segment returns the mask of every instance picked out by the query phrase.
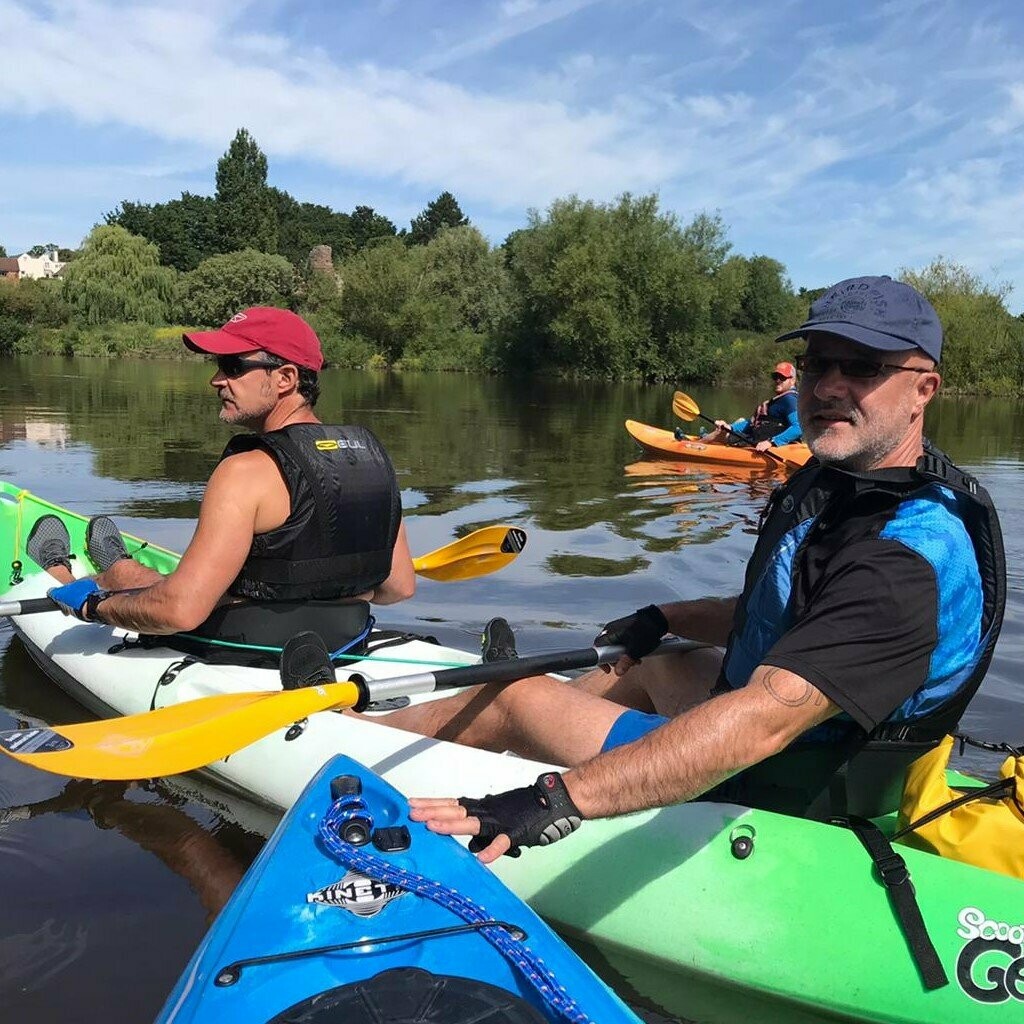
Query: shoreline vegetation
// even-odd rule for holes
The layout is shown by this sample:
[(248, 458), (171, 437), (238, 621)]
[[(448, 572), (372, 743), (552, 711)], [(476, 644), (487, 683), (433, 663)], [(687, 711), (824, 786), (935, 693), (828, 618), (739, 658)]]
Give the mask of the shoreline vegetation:
[[(762, 383), (774, 362), (800, 351), (800, 342), (775, 346), (773, 336), (804, 321), (810, 302), (825, 289), (793, 291), (782, 263), (768, 255), (736, 255), (720, 214), (701, 212), (685, 225), (654, 196), (623, 195), (610, 204), (570, 197), (555, 200), (545, 212), (529, 211), (525, 225), (495, 247), (469, 222), (452, 193), (442, 192), (403, 230), (368, 206), (345, 213), (296, 199), (267, 183), (267, 160), (252, 137), (241, 128), (218, 164), (214, 197), (189, 194), (158, 205), (124, 201), (71, 253), (59, 279), (0, 280), (0, 355), (35, 354), (129, 358), (189, 358), (180, 341), (182, 329), (216, 327), (246, 305), (278, 305), (308, 318), (321, 337), (329, 366), (354, 369), (543, 374), (562, 378), (689, 382), (712, 385)], [(904, 268), (894, 275), (920, 289), (934, 303), (947, 332), (942, 371), (948, 391), (1013, 396), (1024, 393), (1024, 321), (1007, 310), (1008, 285), (993, 285), (941, 256), (919, 272)]]

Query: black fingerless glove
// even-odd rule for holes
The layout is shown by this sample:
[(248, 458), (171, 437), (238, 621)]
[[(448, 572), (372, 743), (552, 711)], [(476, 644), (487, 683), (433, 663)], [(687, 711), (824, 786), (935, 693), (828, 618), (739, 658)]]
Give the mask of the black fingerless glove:
[(470, 840), (469, 849), (474, 853), (482, 851), (501, 833), (509, 836), (512, 846), (506, 855), (516, 857), (521, 853), (521, 847), (546, 846), (567, 836), (578, 828), (582, 821), (582, 816), (569, 795), (560, 774), (552, 772), (542, 774), (533, 785), (478, 799), (460, 798), (458, 803), (480, 821), (480, 833)]
[(660, 608), (653, 604), (637, 610), (632, 614), (608, 623), (594, 641), (596, 646), (619, 645), (624, 646), (629, 657), (637, 661), (652, 652), (669, 629), (668, 622)]

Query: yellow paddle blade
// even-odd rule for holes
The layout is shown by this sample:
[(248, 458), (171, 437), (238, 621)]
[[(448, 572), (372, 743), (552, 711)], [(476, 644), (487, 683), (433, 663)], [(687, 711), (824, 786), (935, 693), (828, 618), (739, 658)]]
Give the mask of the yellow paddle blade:
[(502, 525), (495, 525), (483, 528), (425, 555), (412, 559), (417, 574), (433, 580), (448, 582), (479, 577), (499, 570), (514, 560), (526, 545), (527, 535), (521, 528)]
[(277, 730), (319, 711), (355, 705), (360, 691), (354, 683), (345, 682), (292, 690), (217, 695), (130, 716), (74, 725), (0, 732), (0, 750), (19, 761), (56, 774), (80, 778), (128, 780), (178, 774), (208, 765)]
[(696, 402), (688, 395), (680, 391), (675, 391), (673, 397), (673, 412), (680, 419), (687, 421), (692, 421), (700, 417), (700, 409)]

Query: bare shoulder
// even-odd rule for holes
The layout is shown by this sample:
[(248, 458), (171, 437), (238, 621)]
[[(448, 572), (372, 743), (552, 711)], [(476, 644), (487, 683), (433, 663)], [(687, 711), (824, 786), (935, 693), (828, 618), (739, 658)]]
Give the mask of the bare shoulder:
[(280, 479), (280, 472), (276, 461), (267, 451), (259, 448), (234, 454), (218, 463), (210, 477), (208, 487), (223, 483), (234, 483), (240, 480), (251, 481), (265, 477), (267, 480)]
[(255, 533), (264, 533), (285, 523), (290, 511), (290, 497), (288, 488), (277, 461), (264, 450), (257, 449), (233, 455), (218, 464), (209, 480), (203, 502), (203, 508), (220, 512), (227, 504), (243, 514)]

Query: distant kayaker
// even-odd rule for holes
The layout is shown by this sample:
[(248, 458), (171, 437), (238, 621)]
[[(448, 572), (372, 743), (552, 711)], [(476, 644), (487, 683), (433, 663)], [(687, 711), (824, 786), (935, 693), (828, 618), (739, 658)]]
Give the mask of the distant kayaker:
[[(798, 412), (797, 371), (793, 364), (787, 361), (781, 361), (776, 364), (772, 373), (775, 395), (760, 404), (750, 418), (741, 418), (731, 423), (723, 420), (716, 420), (716, 429), (702, 436), (702, 440), (714, 443), (736, 443), (733, 435), (738, 434), (753, 444), (756, 451), (765, 451), (772, 447), (799, 442), (802, 436)], [(683, 428), (678, 427), (675, 432), (677, 439), (682, 439), (686, 436)]]
[[(103, 516), (91, 519), (86, 533), (88, 556), (101, 572), (95, 578), (72, 581), (69, 532), (57, 516), (39, 518), (26, 544), (29, 555), (63, 584), (49, 594), (68, 613), (147, 634), (172, 634), (197, 630), (218, 606), (247, 598), (247, 606), (291, 602), (302, 612), (307, 605), (360, 597), (384, 605), (411, 597), (416, 584), (393, 465), (376, 437), (364, 427), (322, 425), (314, 413), (323, 358), (319, 337), (305, 320), (286, 310), (255, 306), (235, 315), (219, 330), (184, 333), (185, 346), (215, 358), (216, 369), (210, 382), (220, 401), (220, 420), (250, 431), (231, 438), (207, 484), (194, 536), (176, 569), (166, 577), (130, 558), (114, 522)], [(271, 644), (270, 627), (297, 632), (294, 621), (279, 613), (267, 618), (260, 642)]]
[[(771, 495), (740, 596), (653, 604), (609, 623), (594, 643), (623, 645), (629, 653), (608, 674), (598, 670), (568, 683), (545, 676), (476, 689), (393, 713), (388, 724), (471, 745), (571, 767), (562, 774), (547, 772), (532, 786), (493, 796), (415, 801), (413, 815), (440, 833), (467, 834), (488, 862), (518, 846), (543, 845), (569, 834), (580, 822), (704, 797), (823, 818), (848, 799), (850, 812), (870, 816), (886, 785), (899, 786), (907, 762), (953, 728), (985, 673), (1000, 624), (1006, 589), (999, 524), (985, 490), (923, 440), (924, 411), (940, 386), (941, 325), (931, 304), (914, 289), (885, 276), (841, 281), (813, 303), (806, 323), (777, 340), (802, 337), (800, 412), (814, 459)], [(683, 635), (707, 645), (688, 652), (648, 657), (665, 634)]]

